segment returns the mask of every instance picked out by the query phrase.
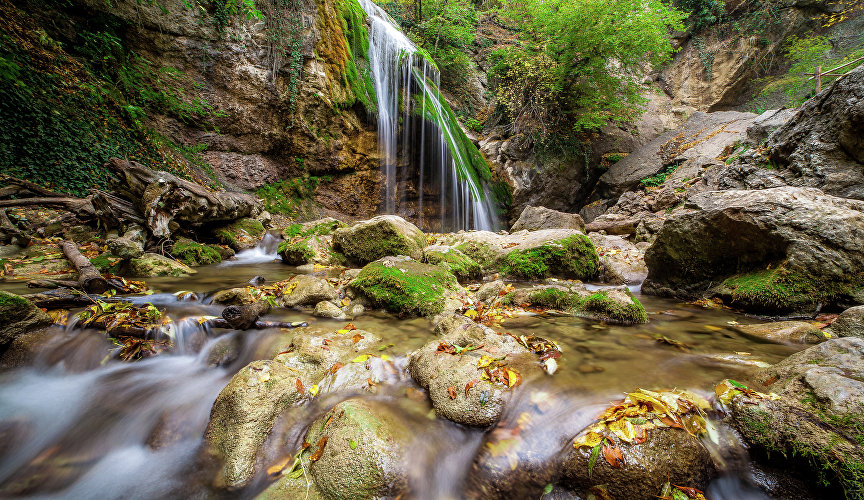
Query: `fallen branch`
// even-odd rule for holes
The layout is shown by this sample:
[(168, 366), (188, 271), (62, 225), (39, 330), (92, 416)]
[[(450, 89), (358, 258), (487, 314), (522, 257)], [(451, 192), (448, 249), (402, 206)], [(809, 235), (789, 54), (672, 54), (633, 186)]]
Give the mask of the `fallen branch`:
[(78, 271), (79, 275), (78, 281), (82, 289), (89, 293), (101, 294), (109, 289), (109, 285), (106, 280), (87, 258), (82, 255), (75, 244), (70, 241), (63, 241), (60, 245), (66, 257)]
[(50, 197), (63, 198), (67, 196), (67, 195), (50, 190), (32, 182), (4, 174), (0, 174), (0, 183), (1, 183), (21, 188), (17, 191), (25, 190), (44, 197)]
[(68, 288), (75, 288), (79, 286), (79, 282), (74, 281), (56, 280), (48, 279), (41, 279), (37, 280), (32, 280), (27, 282), (27, 286), (30, 288), (43, 288), (47, 289)]
[[(253, 324), (252, 328), (259, 330), (274, 328), (289, 329), (308, 326), (308, 323), (304, 322), (289, 322), (267, 321), (259, 320)], [(215, 319), (209, 320), (204, 324), (211, 327), (216, 328), (232, 329), (232, 328), (225, 319), (219, 318)]]
[(226, 307), (222, 312), (222, 316), (232, 329), (246, 330), (250, 329), (258, 320), (260, 316), (269, 312), (271, 305), (265, 300), (260, 300), (248, 305), (234, 305)]
[(97, 295), (88, 295), (69, 288), (58, 288), (56, 289), (26, 295), (22, 296), (38, 307), (45, 309), (68, 309), (72, 308), (93, 305), (96, 301), (109, 302), (123, 301), (124, 299), (113, 297), (105, 297)]

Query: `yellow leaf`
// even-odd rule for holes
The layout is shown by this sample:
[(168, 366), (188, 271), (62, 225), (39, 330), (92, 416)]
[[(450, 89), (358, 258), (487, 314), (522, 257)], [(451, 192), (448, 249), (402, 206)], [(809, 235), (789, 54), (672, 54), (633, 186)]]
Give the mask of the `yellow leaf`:
[(492, 357), (487, 355), (483, 355), (479, 359), (477, 363), (477, 368), (480, 369), (490, 366), (494, 361)]
[(472, 319), (477, 317), (478, 316), (478, 312), (474, 309), (470, 309), (465, 311), (464, 316)]
[(721, 327), (716, 326), (712, 325), (704, 325), (706, 329), (713, 331), (720, 331), (724, 329)]
[(341, 329), (337, 331), (337, 334), (344, 334), (342, 335), (349, 333), (350, 330), (345, 329)]
[(632, 423), (625, 419), (621, 419), (607, 424), (610, 431), (611, 431), (622, 440), (628, 443), (632, 443), (635, 439), (635, 429)]
[(313, 396), (317, 396), (317, 395), (319, 391), (319, 386), (316, 384), (309, 389), (309, 393)]
[(574, 439), (573, 446), (575, 449), (579, 449), (581, 447), (585, 447), (592, 448), (596, 446), (603, 440), (604, 436), (592, 431), (590, 431)]
[(367, 354), (363, 354), (356, 357), (352, 360), (352, 362), (357, 363), (362, 363), (367, 361), (371, 356)]
[(386, 354), (382, 354), (380, 357), (381, 360), (386, 361), (390, 361), (390, 356)]
[(267, 475), (273, 475), (279, 473), (287, 466), (289, 461), (293, 459), (293, 457), (287, 457), (282, 459), (270, 467), (267, 468)]
[(346, 298), (344, 298), (341, 300), (341, 304), (344, 306), (348, 306), (350, 304), (350, 300)]

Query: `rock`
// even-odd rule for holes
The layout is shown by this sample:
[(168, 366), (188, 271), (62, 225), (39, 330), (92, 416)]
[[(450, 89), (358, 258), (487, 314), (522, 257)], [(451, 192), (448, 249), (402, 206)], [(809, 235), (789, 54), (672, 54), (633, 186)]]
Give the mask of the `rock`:
[[(441, 337), (431, 341), (410, 355), (409, 371), (415, 382), (427, 390), (437, 415), (460, 424), (480, 427), (492, 425), (498, 420), (514, 389), (501, 382), (481, 379), (484, 370), (477, 367), (482, 355), (505, 360), (492, 362), (491, 369), (499, 364), (515, 371), (521, 376), (521, 382), (525, 383), (534, 378), (545, 376), (538, 357), (521, 345), (510, 335), (496, 333), (487, 327), (475, 323), (460, 325), (451, 322), (453, 329)], [(440, 345), (457, 346), (461, 348), (476, 348), (457, 355), (438, 351)]]
[(600, 261), (600, 270), (599, 277), (602, 282), (615, 285), (625, 284), (630, 285), (635, 285), (644, 281), (648, 271), (644, 261), (644, 251), (639, 249), (631, 242), (619, 236), (609, 236), (596, 233), (591, 233), (588, 235), (598, 252)]
[(830, 327), (833, 334), (839, 337), (864, 337), (864, 306), (857, 306), (844, 310), (831, 325)]
[(460, 251), (452, 247), (437, 245), (426, 248), (423, 253), (423, 262), (429, 264), (439, 266), (449, 271), (462, 283), (479, 280), (482, 276), (482, 269), (480, 265), (472, 259)]
[(291, 279), (298, 284), (288, 293), (281, 296), (281, 301), (284, 307), (311, 306), (323, 301), (331, 301), (338, 298), (338, 292), (326, 280), (309, 275), (298, 275)]
[(801, 321), (780, 321), (778, 322), (735, 326), (734, 329), (750, 337), (766, 341), (782, 343), (788, 342), (797, 343), (808, 343), (813, 344), (818, 343), (827, 339), (825, 333), (812, 323)]
[(578, 494), (587, 494), (594, 485), (604, 485), (610, 498), (634, 500), (655, 500), (667, 481), (673, 484), (701, 489), (716, 472), (710, 454), (697, 437), (692, 436), (682, 429), (672, 428), (648, 429), (646, 442), (639, 444), (632, 444), (621, 441), (616, 443), (622, 452), (624, 465), (615, 469), (601, 455), (597, 460), (589, 477), (590, 449), (568, 447), (568, 456), (564, 463), (562, 473), (564, 484)]
[(184, 263), (189, 266), (199, 266), (213, 264), (221, 262), (222, 258), (220, 253), (217, 249), (207, 245), (197, 243), (187, 238), (179, 238), (175, 243), (171, 252), (173, 256)]
[(25, 333), (51, 325), (53, 322), (48, 314), (35, 306), (26, 299), (11, 293), (0, 291), (0, 317), (3, 323), (3, 327), (0, 331), (0, 350), (5, 350), (6, 346)]
[(123, 259), (127, 259), (139, 258), (144, 252), (144, 245), (146, 241), (146, 233), (143, 228), (137, 225), (134, 225), (127, 229), (122, 237), (109, 239), (107, 242), (107, 248), (113, 254)]
[(331, 301), (321, 301), (316, 304), (313, 312), (313, 316), (336, 319), (345, 319), (346, 315), (344, 311)]
[(828, 194), (845, 198), (864, 199), (864, 139), (861, 132), (864, 121), (864, 68), (860, 67), (838, 80), (802, 106), (794, 117), (772, 134), (766, 145), (769, 150), (768, 159), (776, 164), (780, 174), (790, 185), (816, 187)]
[(2, 340), (0, 340), (0, 371), (25, 366), (31, 365), (42, 349), (46, 347), (52, 339), (57, 338), (50, 327), (44, 327), (39, 329), (27, 331), (18, 335), (10, 342), (4, 346)]
[(289, 241), (285, 240), (278, 245), (277, 252), (283, 263), (296, 266), (306, 264), (312, 260), (316, 253), (311, 245), (311, 237), (308, 238)]
[[(316, 445), (325, 435), (327, 439), (320, 459), (309, 464), (309, 471), (317, 486), (328, 498), (366, 498), (395, 497), (407, 492), (411, 455), (414, 430), (403, 422), (405, 417), (398, 409), (383, 403), (362, 399), (349, 399), (338, 404), (329, 412), (311, 425), (305, 441)], [(414, 419), (424, 418), (416, 409)], [(327, 429), (322, 428), (329, 419)]]
[(667, 220), (644, 257), (650, 273), (643, 286), (643, 293), (692, 299), (702, 296), (718, 296), (730, 305), (748, 310), (783, 314), (792, 312), (811, 313), (820, 305), (851, 305), (864, 301), (860, 294), (864, 283), (864, 250), (860, 236), (864, 230), (864, 203), (830, 196), (812, 188), (781, 187), (754, 191), (716, 191), (699, 194), (688, 199), (687, 211)]
[(352, 319), (361, 316), (365, 312), (365, 308), (362, 304), (356, 303), (352, 303), (348, 309), (348, 314)]
[(556, 309), (569, 312), (576, 316), (612, 324), (630, 325), (647, 323), (647, 314), (641, 303), (627, 287), (608, 288), (592, 291), (588, 291), (586, 287), (580, 283), (570, 284), (564, 282), (554, 285), (540, 285), (512, 292), (513, 298), (506, 297), (503, 299), (516, 304), (528, 303), (532, 306)]
[(519, 218), (510, 230), (511, 233), (522, 230), (534, 231), (542, 229), (557, 229), (559, 228), (579, 230), (584, 232), (585, 228), (585, 223), (580, 215), (562, 212), (538, 206), (526, 206), (523, 210)]
[(297, 477), (293, 477), (289, 474), (283, 472), (274, 483), (268, 486), (268, 488), (255, 497), (255, 500), (276, 500), (293, 499), (316, 500), (329, 500), (329, 498), (322, 493), (312, 481), (308, 482), (303, 476)]
[(246, 250), (255, 247), (264, 235), (266, 231), (262, 223), (255, 219), (248, 218), (238, 220), (230, 224), (217, 229), (214, 232), (216, 237), (223, 243), (227, 245), (236, 251)]
[(475, 294), (475, 298), (479, 301), (486, 303), (490, 303), (499, 297), (499, 293), (504, 290), (506, 284), (501, 280), (495, 280), (495, 281), (483, 284), (477, 291)]
[(133, 259), (129, 261), (130, 272), (132, 276), (142, 278), (167, 276), (180, 277), (189, 274), (195, 274), (196, 271), (182, 263), (155, 253), (145, 253), (139, 258)]
[(767, 110), (754, 119), (751, 124), (747, 128), (746, 133), (748, 141), (755, 145), (759, 145), (764, 141), (776, 130), (788, 122), (790, 118), (795, 116), (797, 109), (784, 109), (775, 110)]
[(416, 262), (409, 259), (392, 258), (388, 257), (366, 265), (350, 286), (357, 295), (365, 298), (370, 304), (399, 314), (410, 315), (433, 316), (447, 310), (454, 310), (461, 307), (461, 299), (465, 296), (455, 277), (447, 270), (440, 267)]
[(418, 261), (422, 259), (422, 250), (426, 245), (426, 238), (423, 232), (414, 225), (395, 215), (382, 215), (356, 224), (350, 227), (337, 229), (333, 234), (334, 248), (342, 253), (350, 260), (362, 265), (389, 256), (406, 255)]
[(243, 287), (241, 288), (234, 288), (218, 291), (213, 294), (211, 298), (211, 303), (222, 305), (247, 305), (252, 303), (256, 300), (247, 287)]
[(860, 464), (864, 462), (864, 449), (861, 445), (861, 413), (864, 409), (864, 338), (848, 337), (828, 340), (791, 356), (773, 366), (757, 372), (753, 379), (759, 383), (772, 382), (768, 387), (778, 398), (737, 395), (730, 402), (730, 422), (750, 445), (769, 452), (773, 464), (778, 460), (794, 461), (798, 468), (800, 477), (810, 484), (831, 484), (841, 486), (849, 498), (858, 497), (864, 489), (864, 482), (860, 474)]

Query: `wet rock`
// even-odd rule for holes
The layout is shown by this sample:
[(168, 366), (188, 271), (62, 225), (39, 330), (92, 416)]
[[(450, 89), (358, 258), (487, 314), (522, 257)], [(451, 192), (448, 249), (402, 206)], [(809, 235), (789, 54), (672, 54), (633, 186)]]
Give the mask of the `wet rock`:
[(247, 287), (240, 288), (232, 288), (215, 292), (211, 297), (212, 303), (222, 305), (247, 305), (255, 302), (255, 299)]
[(479, 280), (482, 276), (482, 269), (480, 265), (472, 259), (460, 251), (452, 247), (437, 245), (425, 248), (423, 255), (423, 262), (429, 264), (443, 267), (449, 271), (462, 283)]
[(490, 303), (499, 297), (499, 293), (506, 287), (505, 283), (501, 280), (497, 280), (484, 284), (479, 288), (475, 294), (475, 298), (479, 301), (486, 303)]
[(289, 293), (282, 296), (281, 301), (285, 307), (310, 306), (314, 305), (322, 301), (331, 301), (338, 298), (338, 292), (324, 279), (308, 275), (298, 275), (291, 279), (297, 284)]
[(0, 370), (20, 367), (31, 364), (36, 358), (41, 349), (50, 341), (55, 337), (50, 328), (43, 328), (34, 330), (30, 330), (17, 336), (5, 346), (5, 352), (2, 341), (0, 344)]
[(246, 219), (241, 219), (215, 230), (214, 234), (222, 243), (227, 245), (236, 251), (246, 250), (255, 247), (264, 235), (266, 231), (262, 223), (254, 219), (248, 218)]
[(617, 285), (623, 284), (632, 285), (641, 283), (647, 275), (648, 271), (644, 261), (644, 251), (639, 249), (631, 242), (619, 236), (610, 236), (597, 233), (591, 233), (588, 235), (598, 252), (600, 261), (600, 267), (599, 278), (605, 283)]
[(153, 253), (145, 253), (139, 258), (130, 260), (129, 267), (131, 275), (135, 277), (160, 277), (165, 276), (180, 277), (189, 274), (195, 274), (196, 271), (182, 263), (161, 255)]
[(857, 306), (844, 310), (831, 325), (831, 330), (833, 334), (839, 337), (864, 337), (864, 306)]
[(827, 339), (826, 334), (815, 325), (811, 323), (803, 321), (780, 321), (776, 322), (750, 325), (740, 325), (735, 327), (736, 330), (748, 336), (756, 339), (782, 343), (786, 342), (815, 344)]
[(367, 265), (350, 285), (357, 295), (364, 298), (370, 304), (399, 314), (410, 315), (433, 316), (442, 312), (459, 308), (464, 294), (455, 277), (448, 271), (440, 267), (419, 263), (409, 259), (392, 258), (388, 257)]
[(667, 220), (644, 256), (649, 272), (643, 287), (643, 293), (692, 299), (704, 296), (719, 296), (729, 305), (752, 311), (779, 313), (812, 313), (820, 303), (824, 306), (862, 303), (864, 284), (864, 251), (860, 237), (864, 229), (864, 202), (829, 196), (814, 188), (781, 187), (761, 190), (712, 191), (693, 196), (688, 200), (687, 211)]
[(587, 494), (594, 485), (604, 485), (611, 498), (642, 500), (656, 499), (667, 481), (677, 485), (703, 488), (716, 471), (709, 452), (696, 437), (692, 436), (682, 429), (670, 428), (648, 429), (646, 442), (639, 444), (630, 444), (622, 441), (617, 444), (623, 455), (623, 467), (613, 468), (601, 454), (589, 476), (589, 462), (591, 449), (581, 448), (577, 450), (570, 447), (562, 469), (563, 483), (578, 494)]
[(627, 287), (605, 288), (600, 290), (590, 291), (581, 283), (560, 282), (552, 285), (540, 285), (512, 292), (512, 297), (504, 297), (507, 301), (519, 305), (526, 303), (536, 307), (550, 308), (569, 312), (576, 316), (612, 324), (630, 325), (647, 323), (647, 313), (641, 303)]
[(337, 229), (333, 234), (334, 248), (344, 254), (349, 260), (362, 264), (366, 264), (388, 256), (396, 256), (403, 255), (408, 256), (418, 261), (422, 258), (422, 252), (426, 244), (426, 238), (423, 232), (414, 225), (398, 216), (390, 215), (381, 215), (347, 228)]
[(146, 241), (146, 233), (142, 227), (135, 225), (126, 231), (122, 237), (114, 238), (107, 240), (107, 246), (108, 250), (115, 255), (123, 259), (131, 259), (140, 257), (144, 252), (144, 245)]
[(202, 266), (221, 262), (222, 258), (219, 251), (211, 246), (198, 243), (186, 238), (179, 238), (175, 243), (171, 252), (173, 256), (184, 263), (189, 266)]
[(293, 499), (316, 500), (330, 500), (314, 484), (307, 481), (303, 476), (294, 478), (289, 474), (283, 472), (275, 482), (269, 486), (254, 499), (257, 500), (276, 500)]
[(348, 309), (348, 314), (351, 318), (355, 318), (361, 316), (365, 312), (365, 308), (363, 304), (357, 303), (352, 303)]
[[(832, 483), (843, 487), (847, 497), (858, 497), (864, 490), (864, 482), (860, 476), (861, 465), (864, 461), (864, 450), (861, 446), (861, 413), (864, 409), (864, 340), (855, 336), (829, 340), (797, 353), (774, 365), (756, 373), (754, 381), (771, 384), (767, 387), (780, 398), (761, 397), (754, 395), (736, 394), (730, 403), (731, 423), (752, 446), (769, 452), (773, 463), (779, 460), (792, 461), (805, 472), (799, 474), (807, 483), (822, 484)], [(758, 390), (765, 390), (758, 386), (753, 387)]]
[[(513, 370), (521, 377), (521, 384), (534, 378), (546, 376), (539, 362), (538, 357), (521, 345), (512, 336), (496, 333), (487, 327), (475, 323), (459, 325), (452, 320), (450, 332), (428, 343), (410, 355), (409, 371), (414, 381), (427, 390), (437, 415), (458, 423), (471, 426), (488, 426), (497, 422), (508, 400), (512, 397), (513, 387), (499, 381), (483, 380), (484, 368), (478, 368), (478, 364), (482, 366), (481, 357), (487, 356), (491, 359), (505, 357), (500, 361), (492, 361), (491, 370), (500, 365)], [(438, 351), (442, 345), (467, 349), (458, 354)]]
[(311, 237), (308, 238), (289, 241), (287, 240), (280, 243), (277, 249), (277, 253), (285, 264), (297, 266), (305, 264), (311, 261), (315, 255), (311, 242)]
[(319, 317), (337, 319), (344, 319), (346, 316), (345, 312), (339, 307), (331, 301), (321, 301), (316, 304), (313, 313), (314, 316)]
[(539, 206), (526, 206), (517, 220), (510, 229), (510, 233), (522, 230), (534, 231), (544, 229), (556, 229), (558, 228), (579, 230), (584, 232), (585, 228), (585, 223), (579, 214), (566, 213)]
[(6, 345), (12, 342), (22, 334), (51, 325), (53, 321), (45, 312), (35, 306), (26, 299), (14, 294), (0, 291), (0, 317), (3, 323), (3, 327), (0, 331), (0, 350), (4, 350)]

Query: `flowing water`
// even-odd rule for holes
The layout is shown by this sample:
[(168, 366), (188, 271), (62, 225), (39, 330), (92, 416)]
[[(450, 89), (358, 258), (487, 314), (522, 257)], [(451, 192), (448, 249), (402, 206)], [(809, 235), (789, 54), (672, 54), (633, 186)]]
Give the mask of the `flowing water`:
[[(156, 294), (134, 300), (149, 301), (168, 311), (177, 325), (177, 349), (131, 364), (109, 359), (112, 345), (103, 334), (87, 330), (55, 329), (31, 364), (0, 373), (0, 498), (212, 498), (222, 496), (210, 487), (215, 471), (201, 459), (200, 447), (213, 401), (234, 373), (254, 359), (269, 359), (291, 341), (291, 330), (238, 332), (201, 329), (192, 318), (219, 314), (220, 307), (208, 304), (208, 295), (217, 289), (243, 285), (258, 274), (273, 282), (295, 274), (295, 268), (268, 262), (251, 264), (238, 262), (230, 266), (203, 267), (194, 277), (153, 279), (150, 283)], [(760, 343), (731, 331), (729, 321), (756, 322), (727, 310), (708, 310), (655, 297), (639, 296), (651, 316), (648, 325), (629, 327), (608, 326), (571, 317), (523, 316), (507, 319), (498, 330), (536, 335), (557, 341), (563, 349), (557, 374), (542, 381), (518, 387), (503, 419), (516, 419), (532, 391), (544, 390), (563, 403), (526, 440), (534, 447), (555, 454), (607, 403), (637, 388), (687, 388), (707, 395), (719, 379), (743, 377), (755, 364), (777, 362), (801, 347)], [(484, 432), (457, 426), (445, 420), (418, 419), (406, 408), (405, 387), (415, 387), (404, 369), (406, 354), (434, 338), (427, 319), (401, 319), (374, 311), (352, 321), (358, 328), (376, 333), (394, 346), (388, 351), (402, 370), (376, 395), (361, 396), (401, 415), (416, 432), (410, 484), (415, 498), (461, 498), (470, 478), (471, 464), (484, 439)], [(295, 452), (309, 424), (339, 400), (358, 395), (339, 393), (317, 398), (311, 405), (287, 409), (274, 429), (264, 454), (274, 460)], [(726, 475), (711, 483), (713, 499), (766, 498), (755, 485), (770, 481), (743, 460), (730, 461)], [(345, 322), (312, 317), (307, 311), (279, 310), (266, 319), (307, 321), (314, 330), (334, 331)], [(248, 488), (230, 495), (249, 499), (268, 486), (267, 478), (261, 477)], [(237, 341), (241, 347), (229, 358), (219, 354), (225, 341)], [(656, 342), (660, 335), (688, 344), (687, 351)], [(194, 291), (179, 301), (173, 292)]]
[[(437, 69), (397, 27), (391, 17), (371, 0), (359, 0), (368, 17), (369, 31), (369, 61), (377, 102), (378, 140), (385, 176), (384, 212), (391, 214), (401, 214), (413, 219), (422, 227), (443, 231), (463, 229), (496, 230), (498, 225), (494, 204), (486, 186), (475, 174), (472, 162), (473, 145), (466, 148), (464, 133), (459, 129), (451, 110), (439, 93), (440, 76)], [(440, 207), (436, 218), (427, 215), (430, 202), (423, 202), (430, 197), (429, 193), (437, 194), (434, 205)], [(416, 191), (416, 206), (412, 208), (415, 216), (411, 217), (408, 206), (409, 191)]]

